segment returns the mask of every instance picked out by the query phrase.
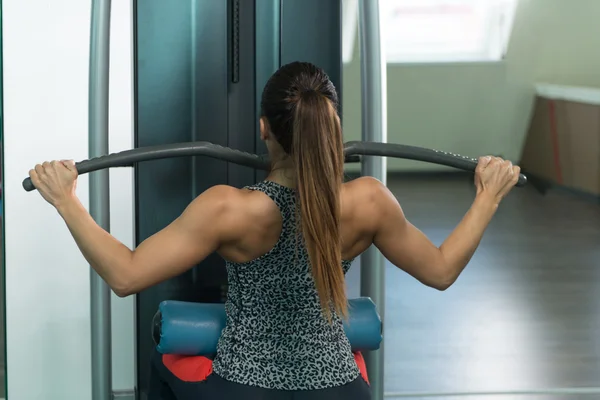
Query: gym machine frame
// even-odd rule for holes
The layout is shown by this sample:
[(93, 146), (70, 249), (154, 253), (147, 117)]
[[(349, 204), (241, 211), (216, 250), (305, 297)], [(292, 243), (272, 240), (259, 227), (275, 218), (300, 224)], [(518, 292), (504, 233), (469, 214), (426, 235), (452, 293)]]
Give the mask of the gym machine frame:
[[(110, 32), (111, 0), (92, 0), (90, 39), (89, 72), (89, 157), (96, 157), (109, 153), (109, 100)], [(111, 305), (110, 301), (111, 291), (107, 284), (91, 267), (90, 269), (91, 344), (92, 400), (110, 400), (112, 396), (112, 354), (111, 331)], [(110, 208), (109, 171), (105, 169), (92, 173), (89, 179), (89, 208), (90, 214), (100, 227), (110, 232)]]
[[(362, 140), (366, 142), (387, 142), (386, 64), (381, 44), (381, 33), (379, 0), (359, 0), (359, 21), (361, 69), (362, 111)], [(360, 295), (371, 298), (377, 307), (382, 324), (384, 323), (385, 300), (385, 259), (376, 247), (371, 246), (360, 257), (361, 266), (360, 283)], [(384, 400), (384, 342), (382, 341), (378, 350), (365, 353), (365, 361), (370, 380), (373, 400)], [(386, 185), (386, 158), (369, 156), (362, 159), (361, 172), (362, 176), (373, 176)]]

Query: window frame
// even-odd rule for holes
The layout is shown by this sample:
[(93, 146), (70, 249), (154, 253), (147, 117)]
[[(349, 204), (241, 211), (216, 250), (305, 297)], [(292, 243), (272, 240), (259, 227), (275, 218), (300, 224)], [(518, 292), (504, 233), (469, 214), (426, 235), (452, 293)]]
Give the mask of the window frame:
[[(495, 64), (504, 62), (508, 49), (518, 6), (518, 0), (494, 0), (490, 7), (500, 8), (496, 11), (487, 11), (487, 18), (496, 18), (499, 25), (494, 28), (489, 22), (484, 22), (486, 29), (482, 34), (486, 36), (485, 41), (480, 50), (451, 55), (447, 53), (431, 53), (421, 55), (406, 53), (405, 58), (399, 55), (393, 56), (389, 50), (384, 50), (388, 65), (414, 65)], [(342, 0), (342, 15), (343, 19), (342, 28), (342, 55), (343, 63), (347, 64), (353, 61), (359, 39), (358, 34), (359, 27), (358, 0)], [(381, 40), (382, 48), (387, 49), (389, 45), (389, 38), (386, 34), (386, 25), (389, 20), (382, 17), (380, 22), (383, 33)], [(385, 14), (391, 5), (385, 2), (396, 0), (380, 0), (380, 13)], [(470, 0), (479, 2), (483, 0)], [(438, 0), (442, 3), (446, 0)]]

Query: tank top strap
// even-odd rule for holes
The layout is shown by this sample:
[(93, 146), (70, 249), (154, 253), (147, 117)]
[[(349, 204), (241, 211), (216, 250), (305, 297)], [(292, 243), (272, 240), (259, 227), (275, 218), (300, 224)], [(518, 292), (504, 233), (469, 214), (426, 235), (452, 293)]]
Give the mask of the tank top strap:
[(290, 228), (295, 228), (296, 208), (296, 193), (295, 189), (287, 187), (271, 181), (263, 181), (256, 184), (246, 187), (246, 189), (259, 191), (267, 195), (274, 202), (281, 212), (283, 220), (283, 230), (287, 231)]

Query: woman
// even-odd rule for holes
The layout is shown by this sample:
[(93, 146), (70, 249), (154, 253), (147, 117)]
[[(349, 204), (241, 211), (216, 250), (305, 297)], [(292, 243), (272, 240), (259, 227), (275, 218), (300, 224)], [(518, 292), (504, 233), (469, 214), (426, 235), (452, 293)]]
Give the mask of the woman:
[(272, 170), (266, 180), (248, 188), (240, 189), (222, 185), (213, 187), (197, 197), (175, 221), (131, 251), (96, 224), (76, 197), (77, 172), (72, 162), (56, 161), (37, 166), (29, 174), (40, 194), (59, 211), (88, 262), (120, 297), (130, 295), (185, 272), (213, 252), (218, 252), (226, 261), (230, 288), (226, 305), (227, 325), (219, 341), (218, 353), (212, 362), (202, 357), (193, 358), (194, 367), (185, 364), (190, 358), (154, 357), (151, 399), (234, 399), (242, 396), (248, 399), (370, 399), (370, 393), (365, 373), (359, 369), (360, 357), (355, 358), (343, 330), (342, 320), (347, 314), (344, 275), (355, 258), (373, 243), (388, 260), (426, 285), (443, 291), (455, 281), (472, 256), (500, 202), (517, 182), (520, 168), (493, 156), (481, 158), (475, 176), (477, 191), (474, 202), (462, 221), (439, 248), (405, 219), (402, 209), (390, 191), (376, 179), (365, 177), (343, 184), (343, 143), (336, 90), (324, 71), (311, 64), (297, 62), (282, 67), (269, 79), (262, 96), (260, 130), (272, 160)]

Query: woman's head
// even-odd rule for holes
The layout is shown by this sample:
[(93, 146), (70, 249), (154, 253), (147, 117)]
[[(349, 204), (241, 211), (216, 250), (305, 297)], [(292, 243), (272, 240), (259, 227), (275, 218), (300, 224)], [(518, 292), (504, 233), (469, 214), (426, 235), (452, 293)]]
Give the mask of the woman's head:
[(320, 68), (310, 63), (304, 62), (295, 62), (283, 66), (270, 77), (263, 91), (261, 102), (261, 137), (271, 146), (270, 139), (274, 139), (281, 148), (270, 148), (269, 151), (275, 152), (283, 150), (283, 154), (273, 154), (280, 156), (291, 155), (293, 140), (293, 132), (296, 108), (301, 107), (302, 100), (306, 100), (312, 95), (319, 96), (324, 100), (328, 101), (337, 115), (338, 99), (336, 89), (326, 73)]
[(341, 264), (340, 199), (344, 161), (342, 132), (338, 111), (338, 97), (334, 86), (323, 70), (309, 63), (296, 62), (281, 67), (268, 81), (263, 92), (261, 104), (261, 137), (266, 141), (271, 157), (276, 161), (283, 159), (289, 160), (294, 171), (300, 207), (300, 216), (302, 236), (307, 249), (316, 286), (325, 315), (330, 318), (332, 306), (342, 316), (347, 316), (347, 305), (344, 275)]

